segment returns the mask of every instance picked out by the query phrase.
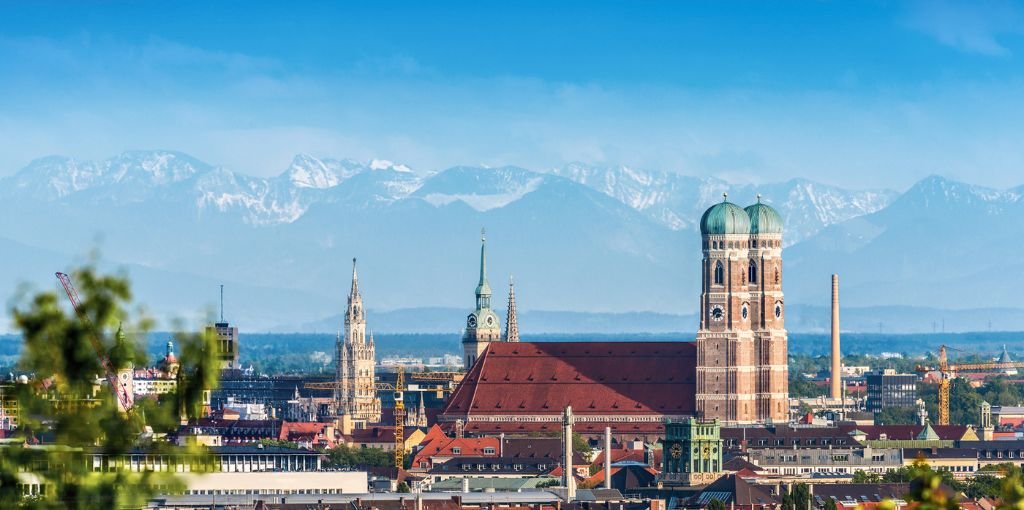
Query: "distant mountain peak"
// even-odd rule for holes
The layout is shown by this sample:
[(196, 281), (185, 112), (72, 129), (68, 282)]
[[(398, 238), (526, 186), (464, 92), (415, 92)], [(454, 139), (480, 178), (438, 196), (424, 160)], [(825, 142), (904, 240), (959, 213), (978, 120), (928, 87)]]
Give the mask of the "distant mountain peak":
[(397, 164), (389, 160), (377, 159), (372, 159), (369, 165), (370, 169), (375, 170), (391, 170), (403, 173), (412, 173), (412, 170), (408, 166), (401, 164)]

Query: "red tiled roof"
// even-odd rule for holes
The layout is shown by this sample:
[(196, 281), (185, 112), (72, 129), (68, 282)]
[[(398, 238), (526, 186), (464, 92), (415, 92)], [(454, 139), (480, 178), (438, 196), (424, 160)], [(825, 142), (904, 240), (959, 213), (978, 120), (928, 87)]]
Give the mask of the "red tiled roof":
[(571, 405), (575, 414), (656, 415), (692, 415), (695, 410), (696, 349), (692, 342), (575, 342), (507, 343), (497, 342), (490, 344), (450, 398), (441, 415), (453, 418), (470, 415), (559, 414), (567, 406)]
[[(622, 448), (617, 449), (613, 448), (611, 451), (612, 464), (619, 462), (628, 461), (643, 463), (647, 462), (646, 452), (642, 450)], [(596, 466), (602, 466), (604, 462), (604, 451), (598, 453), (590, 464)], [(655, 466), (661, 464), (662, 452), (660, 448), (653, 449)]]

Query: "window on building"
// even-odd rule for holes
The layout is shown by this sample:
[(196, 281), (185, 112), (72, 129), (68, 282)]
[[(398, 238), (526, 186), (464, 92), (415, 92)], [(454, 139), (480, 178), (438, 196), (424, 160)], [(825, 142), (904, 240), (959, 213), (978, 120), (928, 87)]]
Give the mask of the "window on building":
[(485, 447), (483, 450), (485, 455), (491, 455), (495, 454), (495, 449), (492, 447)]
[(714, 271), (714, 284), (719, 285), (724, 285), (724, 269), (723, 265), (721, 261), (717, 261)]
[(452, 447), (452, 452), (454, 455), (458, 455), (461, 454), (461, 448), (459, 447), (454, 447), (453, 449)]
[(751, 284), (756, 284), (758, 280), (757, 281), (758, 275), (758, 271), (756, 263), (753, 259), (749, 263), (748, 279)]

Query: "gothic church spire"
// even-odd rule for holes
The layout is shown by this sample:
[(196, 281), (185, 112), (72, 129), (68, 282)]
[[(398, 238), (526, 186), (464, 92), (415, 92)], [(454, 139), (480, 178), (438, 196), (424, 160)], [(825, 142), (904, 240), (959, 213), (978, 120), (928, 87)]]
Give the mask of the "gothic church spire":
[(509, 283), (509, 292), (507, 308), (506, 325), (504, 341), (509, 342), (519, 342), (519, 336), (517, 320), (514, 285), (512, 276), (510, 274)]
[(490, 298), (492, 294), (486, 275), (486, 241), (485, 232), (482, 228), (481, 235), (480, 275), (479, 282), (476, 289), (477, 305), (478, 310), (486, 309), (490, 308)]

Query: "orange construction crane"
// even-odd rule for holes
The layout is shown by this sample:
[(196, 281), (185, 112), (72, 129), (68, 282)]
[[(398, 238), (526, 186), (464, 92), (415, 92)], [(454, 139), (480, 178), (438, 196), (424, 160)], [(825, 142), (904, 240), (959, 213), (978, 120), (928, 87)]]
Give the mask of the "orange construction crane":
[(395, 427), (394, 431), (395, 439), (395, 465), (397, 469), (404, 469), (404, 464), (405, 450), (404, 435), (405, 417), (406, 413), (404, 403), (404, 393), (405, 387), (403, 367), (397, 366), (397, 376), (394, 395), (395, 406), (394, 411)]
[[(1024, 368), (1024, 362), (992, 362), (949, 364), (947, 356), (947, 345), (940, 346), (938, 359), (939, 365), (937, 369), (940, 373), (939, 390), (939, 425), (949, 425), (950, 417), (950, 380), (957, 378), (957, 372), (967, 372), (997, 370), (1013, 368)], [(934, 367), (917, 366), (917, 372), (923, 372), (935, 371)]]
[(79, 318), (85, 323), (90, 334), (90, 340), (99, 358), (106, 379), (117, 400), (121, 410), (127, 412), (133, 406), (133, 395), (129, 395), (127, 384), (118, 382), (117, 378), (110, 366), (110, 362), (96, 329), (80, 306), (80, 301), (76, 290), (67, 274), (62, 272), (55, 272), (56, 276), (61, 283)]
[[(394, 385), (381, 382), (374, 383), (372, 389), (379, 392), (384, 391), (393, 391), (395, 405), (394, 412), (395, 423), (394, 427), (395, 443), (394, 460), (396, 468), (402, 469), (404, 467), (405, 449), (404, 431), (406, 412), (404, 404), (404, 392), (408, 390), (405, 383), (404, 367), (398, 366), (396, 371), (397, 377)], [(304, 384), (306, 389), (328, 390), (340, 387), (339, 383), (335, 381), (309, 382)], [(439, 387), (435, 389), (426, 389), (412, 390), (423, 392), (428, 391), (449, 392), (453, 390), (443, 387)]]

